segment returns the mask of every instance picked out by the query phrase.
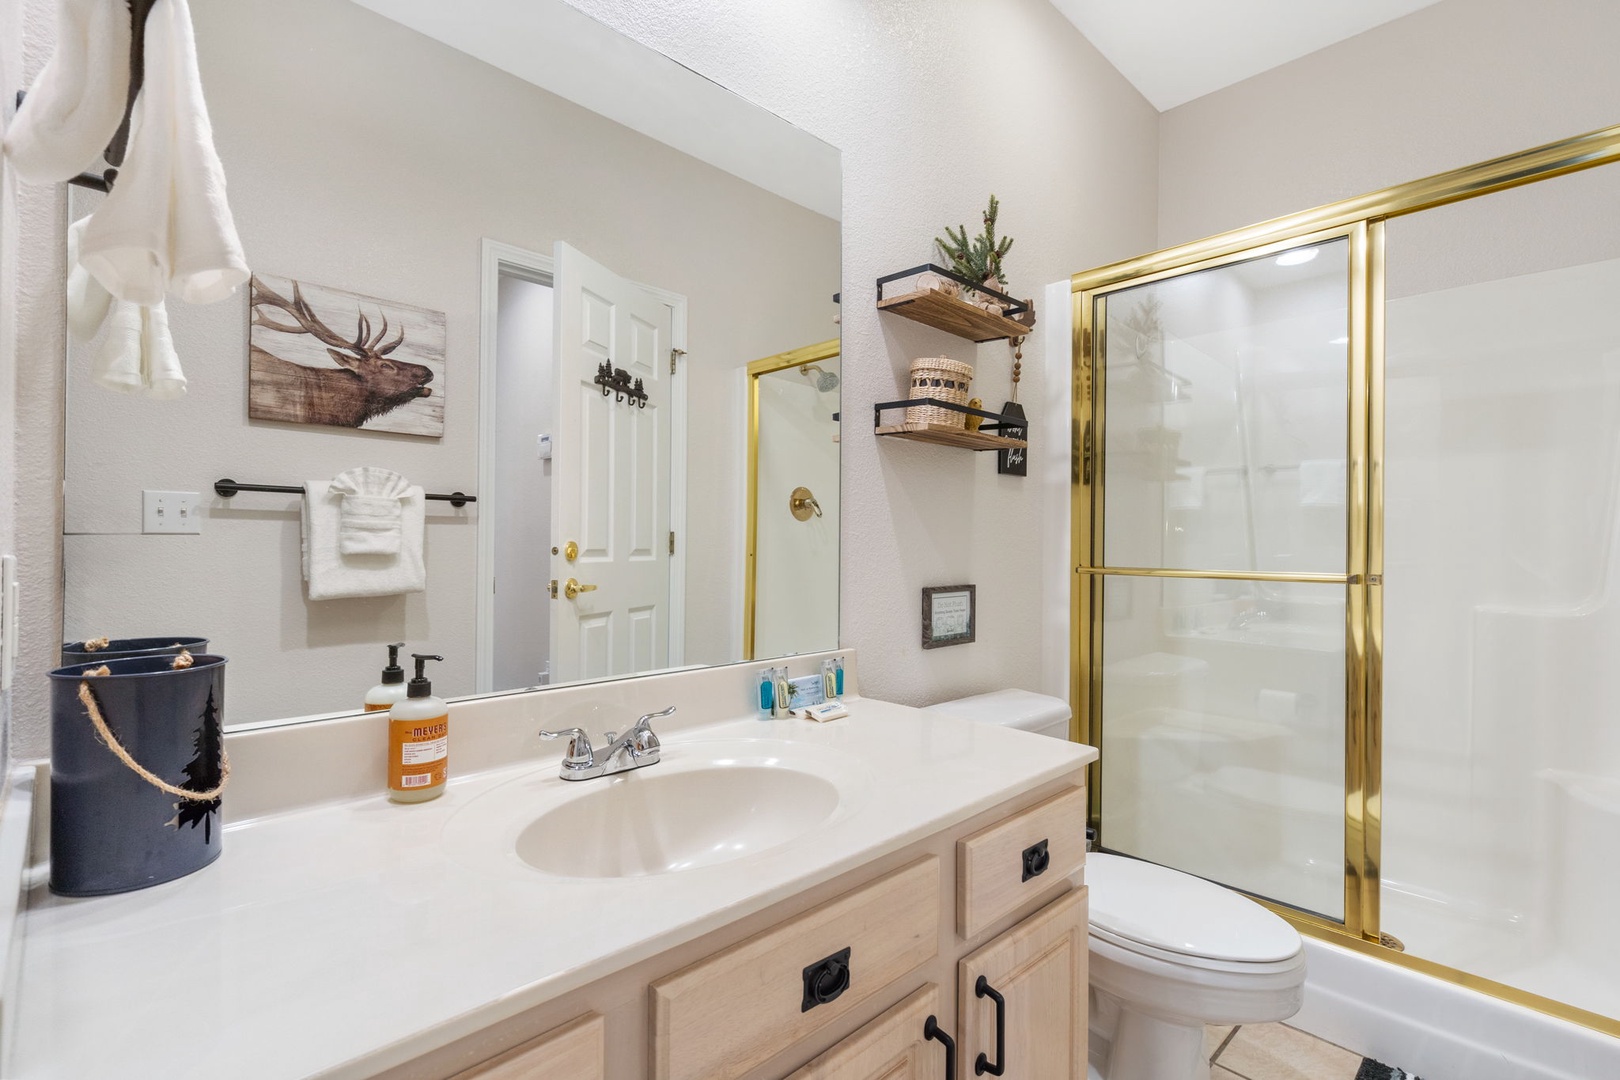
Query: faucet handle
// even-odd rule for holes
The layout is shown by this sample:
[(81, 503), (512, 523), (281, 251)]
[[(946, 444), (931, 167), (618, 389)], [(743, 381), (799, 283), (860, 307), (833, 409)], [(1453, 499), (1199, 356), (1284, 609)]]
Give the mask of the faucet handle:
[(639, 754), (658, 749), (661, 745), (658, 736), (652, 731), (650, 720), (668, 716), (677, 711), (677, 706), (671, 706), (663, 711), (642, 715), (631, 729), (635, 748)]
[(570, 739), (569, 748), (563, 762), (564, 769), (584, 769), (595, 765), (594, 752), (588, 734), (578, 727), (574, 727), (555, 732), (544, 730), (539, 731), (540, 737), (547, 740), (566, 737)]

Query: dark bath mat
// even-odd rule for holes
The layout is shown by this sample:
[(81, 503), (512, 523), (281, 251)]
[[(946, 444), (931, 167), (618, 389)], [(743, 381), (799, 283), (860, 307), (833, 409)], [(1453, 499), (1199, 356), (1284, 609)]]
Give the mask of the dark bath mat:
[(1398, 1068), (1387, 1065), (1365, 1057), (1356, 1075), (1355, 1080), (1421, 1080), (1417, 1076)]

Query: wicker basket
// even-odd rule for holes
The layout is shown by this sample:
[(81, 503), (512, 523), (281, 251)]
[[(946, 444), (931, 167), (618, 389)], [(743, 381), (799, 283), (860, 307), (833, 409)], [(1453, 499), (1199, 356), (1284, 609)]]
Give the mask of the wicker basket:
[[(910, 399), (929, 397), (961, 405), (967, 405), (973, 372), (972, 365), (946, 357), (915, 358), (910, 365)], [(908, 407), (906, 412), (907, 423), (927, 423), (961, 429), (965, 427), (966, 414), (930, 405)]]

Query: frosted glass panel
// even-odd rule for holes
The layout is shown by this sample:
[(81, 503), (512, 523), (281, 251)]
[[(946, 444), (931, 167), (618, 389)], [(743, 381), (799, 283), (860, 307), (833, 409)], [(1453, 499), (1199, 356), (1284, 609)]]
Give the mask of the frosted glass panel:
[(1620, 1017), (1620, 926), (1613, 916), (1620, 872), (1620, 587), (1620, 171), (1611, 166), (1389, 222), (1387, 229), (1386, 494), (1384, 627), (1382, 928), (1403, 940), (1408, 952), (1607, 1016)]
[(1104, 563), (1109, 566), (1343, 574), (1346, 568), (1348, 244), (1338, 240), (1120, 291), (1107, 297), (1104, 344)]
[(1345, 594), (1342, 586), (1206, 580), (1114, 577), (1103, 583), (1104, 649), (1101, 756), (1102, 842), (1106, 848), (1171, 866), (1336, 919), (1343, 918), (1344, 813)]

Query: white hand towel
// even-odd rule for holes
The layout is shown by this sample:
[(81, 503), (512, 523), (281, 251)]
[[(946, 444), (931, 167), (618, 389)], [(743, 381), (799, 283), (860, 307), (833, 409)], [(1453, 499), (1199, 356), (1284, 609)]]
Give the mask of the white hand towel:
[(144, 330), (143, 307), (134, 304), (115, 302), (105, 325), (105, 334), (92, 362), (92, 379), (106, 389), (129, 393), (140, 393), (144, 388), (142, 369), (142, 355)]
[(401, 549), (397, 555), (343, 555), (339, 547), (342, 493), (332, 491), (330, 482), (307, 481), (302, 502), (303, 566), (310, 601), (386, 595), (424, 591), (426, 586), (424, 551), (425, 499), (421, 487), (411, 487), (401, 502)]
[(142, 362), (141, 367), (143, 389), (146, 396), (159, 399), (173, 399), (185, 396), (187, 384), (169, 329), (165, 303), (143, 308)]
[(74, 340), (85, 344), (94, 338), (107, 318), (112, 300), (111, 294), (79, 263), (79, 250), (82, 237), (90, 219), (86, 217), (70, 224), (67, 233), (68, 278), (67, 283), (67, 313), (69, 330)]
[(402, 501), (412, 489), (408, 481), (398, 473), (377, 467), (363, 467), (346, 471), (333, 479), (330, 490), (341, 494), (339, 533), (339, 550), (342, 555), (393, 555), (400, 552), (402, 543)]
[(156, 0), (145, 28), (145, 80), (133, 114), (129, 151), (112, 192), (93, 218), (83, 241), (82, 261), (115, 297), (154, 306), (169, 288), (187, 302), (210, 303), (230, 296), (249, 273), (226, 198), (224, 173), (215, 148), (197, 66), (194, 36), (186, 0)]
[(67, 298), (69, 328), (76, 341), (89, 342), (106, 324), (106, 334), (96, 352), (92, 367), (92, 379), (107, 389), (165, 399), (184, 396), (187, 383), (169, 331), (165, 304), (147, 307), (116, 300), (78, 263), (78, 244), (89, 218), (71, 224), (68, 231), (69, 272)]
[(31, 183), (53, 183), (67, 180), (97, 163), (120, 124), (128, 95), (131, 23), (126, 5), (105, 0), (59, 0), (55, 50), (34, 82), (5, 137), (5, 153), (21, 178)]

